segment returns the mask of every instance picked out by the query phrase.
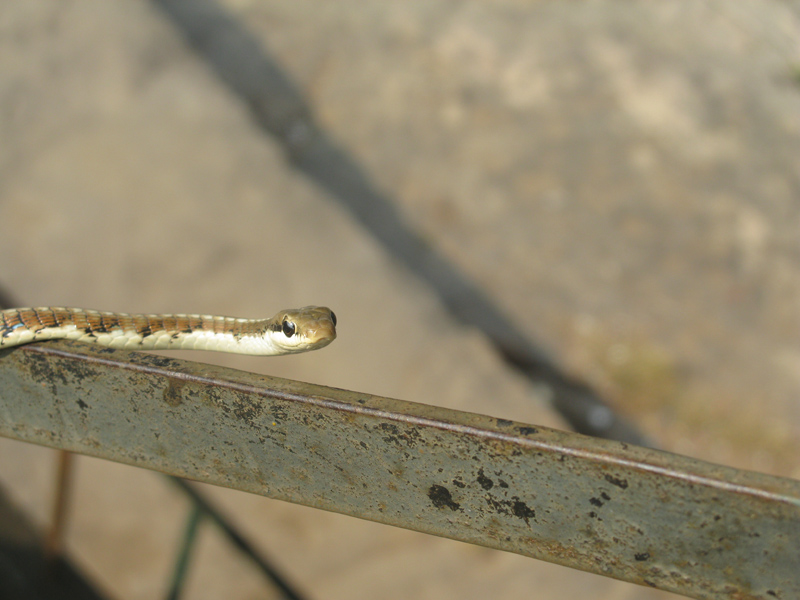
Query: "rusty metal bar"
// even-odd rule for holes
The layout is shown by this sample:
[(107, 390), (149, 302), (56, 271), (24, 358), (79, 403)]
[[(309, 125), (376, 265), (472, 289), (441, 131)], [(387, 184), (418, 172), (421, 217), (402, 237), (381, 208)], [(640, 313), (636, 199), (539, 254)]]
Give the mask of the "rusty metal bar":
[(659, 451), (483, 416), (156, 356), (105, 349), (69, 342), (49, 342), (0, 351), (0, 435), (104, 458), (227, 487), (512, 552), (701, 599), (787, 599), (800, 597), (800, 482), (719, 466)]

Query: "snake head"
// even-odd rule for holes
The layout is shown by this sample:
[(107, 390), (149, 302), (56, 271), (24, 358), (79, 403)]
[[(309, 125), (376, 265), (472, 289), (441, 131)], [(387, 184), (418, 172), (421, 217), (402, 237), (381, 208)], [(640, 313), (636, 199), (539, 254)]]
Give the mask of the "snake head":
[(336, 315), (327, 307), (308, 306), (298, 309), (286, 310), (279, 313), (271, 320), (270, 328), (272, 342), (286, 353), (298, 353), (318, 349), (329, 345), (336, 337)]

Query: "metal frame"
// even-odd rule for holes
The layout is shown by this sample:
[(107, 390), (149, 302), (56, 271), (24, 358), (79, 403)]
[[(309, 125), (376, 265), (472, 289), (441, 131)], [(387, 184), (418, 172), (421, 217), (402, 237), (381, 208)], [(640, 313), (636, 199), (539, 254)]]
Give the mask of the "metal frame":
[(520, 554), (611, 577), (703, 599), (800, 598), (800, 482), (720, 466), (664, 452), (484, 416), (151, 355), (99, 348), (72, 342), (45, 342), (0, 352), (0, 435), (147, 468), (170, 474)]

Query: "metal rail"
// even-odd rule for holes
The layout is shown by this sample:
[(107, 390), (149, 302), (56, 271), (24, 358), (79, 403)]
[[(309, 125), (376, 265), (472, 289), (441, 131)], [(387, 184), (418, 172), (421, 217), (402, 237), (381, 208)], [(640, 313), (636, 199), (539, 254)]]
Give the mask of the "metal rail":
[(719, 466), (659, 451), (483, 416), (151, 355), (103, 349), (72, 342), (49, 342), (0, 351), (0, 435), (104, 458), (227, 487), (520, 554), (701, 599), (788, 599), (800, 597), (800, 482)]

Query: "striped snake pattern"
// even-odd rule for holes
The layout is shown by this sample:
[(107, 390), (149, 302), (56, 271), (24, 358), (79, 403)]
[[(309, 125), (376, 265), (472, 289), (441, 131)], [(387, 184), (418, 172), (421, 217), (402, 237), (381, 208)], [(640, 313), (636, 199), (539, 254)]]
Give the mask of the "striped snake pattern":
[(304, 308), (281, 311), (270, 319), (250, 319), (205, 315), (169, 314), (131, 314), (62, 307), (17, 308), (0, 311), (0, 349), (48, 339), (69, 339), (117, 348), (137, 350), (194, 349), (256, 355), (284, 355), (314, 350), (329, 345), (336, 338), (336, 315), (326, 307), (309, 306)]

